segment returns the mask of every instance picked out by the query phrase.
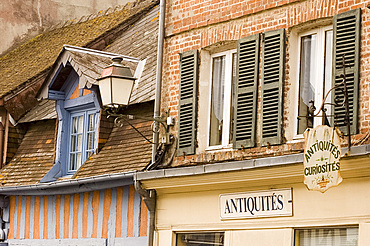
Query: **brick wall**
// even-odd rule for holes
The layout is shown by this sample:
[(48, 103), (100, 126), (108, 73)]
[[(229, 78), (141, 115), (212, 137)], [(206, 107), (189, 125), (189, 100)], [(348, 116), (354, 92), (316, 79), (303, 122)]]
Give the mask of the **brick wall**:
[[(162, 111), (170, 109), (171, 115), (178, 117), (179, 67), (179, 53), (189, 50), (196, 49), (201, 50), (210, 45), (227, 40), (236, 40), (249, 35), (275, 29), (286, 28), (287, 40), (284, 102), (287, 102), (291, 93), (296, 93), (291, 88), (289, 59), (293, 54), (289, 54), (289, 37), (291, 29), (311, 23), (316, 24), (321, 21), (330, 21), (334, 15), (353, 9), (361, 8), (362, 12), (361, 33), (361, 60), (359, 104), (359, 134), (352, 138), (359, 143), (366, 143), (368, 136), (370, 115), (369, 111), (370, 43), (369, 39), (370, 27), (370, 11), (367, 0), (310, 0), (306, 1), (288, 0), (245, 0), (173, 0), (168, 2), (166, 16), (166, 31), (163, 85)], [(277, 155), (301, 152), (303, 147), (302, 140), (295, 143), (291, 143), (270, 147), (257, 147), (252, 149), (217, 152), (201, 152), (194, 156), (178, 157), (174, 165), (183, 165), (199, 163), (259, 157), (265, 155)], [(288, 103), (284, 103), (284, 129), (293, 127), (292, 119), (289, 120), (287, 116), (289, 112)], [(177, 132), (177, 125), (173, 131)]]

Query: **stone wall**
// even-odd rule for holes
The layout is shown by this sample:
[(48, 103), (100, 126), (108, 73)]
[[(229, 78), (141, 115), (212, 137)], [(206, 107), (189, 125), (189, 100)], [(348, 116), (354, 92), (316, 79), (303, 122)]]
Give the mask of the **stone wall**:
[(56, 25), (61, 25), (68, 21), (77, 21), (84, 17), (101, 13), (110, 8), (114, 8), (119, 5), (123, 5), (134, 0), (49, 0), (2, 0), (0, 4), (0, 33), (2, 33), (0, 48), (0, 54), (22, 43), (22, 42), (39, 34), (43, 31)]

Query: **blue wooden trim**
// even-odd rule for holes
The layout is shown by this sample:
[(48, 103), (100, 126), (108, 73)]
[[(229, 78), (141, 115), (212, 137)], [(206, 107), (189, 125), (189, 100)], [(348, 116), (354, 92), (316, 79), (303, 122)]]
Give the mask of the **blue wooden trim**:
[(14, 238), (17, 238), (18, 237), (17, 233), (18, 221), (18, 206), (20, 206), (19, 201), (19, 196), (15, 196), (15, 203), (14, 218), (14, 227), (13, 225)]
[(93, 230), (93, 213), (92, 204), (93, 192), (89, 192), (88, 203), (88, 210), (87, 227), (87, 236), (88, 238), (91, 237)]
[(104, 197), (105, 191), (103, 190), (101, 190), (99, 196), (99, 205), (98, 218), (97, 233), (97, 237), (100, 238), (102, 237), (102, 229), (104, 209)]
[(44, 223), (45, 218), (44, 215), (44, 200), (45, 196), (40, 196), (40, 219), (39, 224), (40, 222), (39, 229), (39, 238), (42, 239), (43, 239)]
[(31, 238), (32, 240), (34, 233), (34, 219), (35, 219), (34, 215), (36, 214), (34, 214), (35, 210), (34, 212), (35, 206), (35, 196), (31, 196), (30, 217), (30, 233), (29, 238)]
[(48, 202), (48, 238), (55, 238), (56, 226), (56, 196), (54, 195), (48, 197), (49, 201)]
[(60, 213), (59, 226), (59, 238), (62, 239), (64, 238), (64, 207), (65, 199), (65, 195), (62, 195), (60, 199), (60, 211), (56, 211), (58, 214), (58, 212)]
[(21, 217), (20, 221), (21, 225), (19, 225), (20, 227), (20, 233), (19, 237), (20, 239), (24, 239), (25, 237), (25, 228), (26, 206), (26, 196), (22, 196), (20, 204), (21, 204)]
[(127, 226), (128, 220), (128, 208), (129, 190), (129, 186), (124, 186), (123, 189), (122, 207), (122, 218), (121, 237), (127, 237), (127, 233), (128, 225)]
[(79, 202), (78, 219), (78, 238), (82, 238), (82, 226), (83, 220), (87, 220), (89, 218), (83, 218), (83, 205), (84, 193), (79, 193)]
[(88, 108), (92, 108), (95, 106), (94, 103), (95, 92), (91, 91), (93, 92), (89, 94), (84, 96), (69, 100), (70, 99), (66, 99), (65, 102), (64, 108), (68, 110), (74, 110), (74, 108), (77, 108), (84, 109), (88, 107)]
[(63, 91), (59, 91), (51, 90), (49, 88), (48, 95), (48, 99), (55, 100), (64, 100), (65, 98), (65, 93)]
[(133, 228), (133, 236), (135, 237), (139, 237), (140, 233), (140, 212), (141, 200), (141, 196), (135, 191), (134, 201), (134, 205)]
[(114, 245), (115, 232), (116, 228), (116, 222), (117, 196), (117, 190), (118, 189), (114, 188), (112, 190), (112, 197), (111, 202), (110, 213), (108, 223), (108, 245)]
[(70, 197), (70, 202), (69, 219), (69, 225), (68, 238), (72, 238), (73, 226), (74, 207), (74, 194), (71, 194)]

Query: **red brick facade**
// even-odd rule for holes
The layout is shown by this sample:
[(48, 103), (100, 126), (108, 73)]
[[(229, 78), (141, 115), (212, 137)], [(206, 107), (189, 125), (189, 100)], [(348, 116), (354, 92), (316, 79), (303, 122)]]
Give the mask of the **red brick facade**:
[[(295, 55), (289, 51), (291, 29), (305, 25), (320, 26), (322, 22), (327, 23), (332, 23), (332, 16), (360, 7), (362, 12), (361, 31), (360, 84), (359, 91), (359, 134), (352, 138), (355, 143), (366, 143), (370, 129), (369, 96), (370, 72), (370, 11), (368, 2), (363, 0), (310, 0), (306, 1), (288, 0), (208, 0), (172, 0), (167, 2), (166, 21), (166, 32), (164, 60), (162, 110), (170, 110), (172, 116), (178, 117), (179, 67), (179, 53), (194, 49), (200, 51), (204, 48), (222, 41), (239, 39), (254, 34), (277, 29), (284, 28), (286, 32), (287, 42), (286, 48), (284, 102), (289, 102), (291, 93), (296, 93), (292, 89), (292, 83), (289, 59)], [(303, 140), (291, 141), (287, 143), (270, 147), (261, 147), (257, 140), (257, 147), (243, 150), (232, 150), (219, 152), (215, 151), (209, 152), (197, 150), (197, 155), (176, 158), (175, 165), (188, 165), (230, 160), (236, 160), (301, 152), (303, 147)], [(288, 115), (293, 106), (288, 103), (284, 103), (283, 121), (284, 131), (293, 128), (292, 118), (288, 119)], [(257, 120), (257, 125), (261, 124), (259, 114)], [(198, 121), (198, 126), (207, 123)]]

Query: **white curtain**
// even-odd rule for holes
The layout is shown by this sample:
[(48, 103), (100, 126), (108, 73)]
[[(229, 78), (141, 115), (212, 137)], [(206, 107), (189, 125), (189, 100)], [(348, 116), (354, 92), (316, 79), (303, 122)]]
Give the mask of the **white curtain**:
[(299, 244), (294, 246), (358, 246), (358, 228), (319, 228), (317, 229), (310, 229), (298, 230), (297, 235), (299, 238), (298, 240)]

